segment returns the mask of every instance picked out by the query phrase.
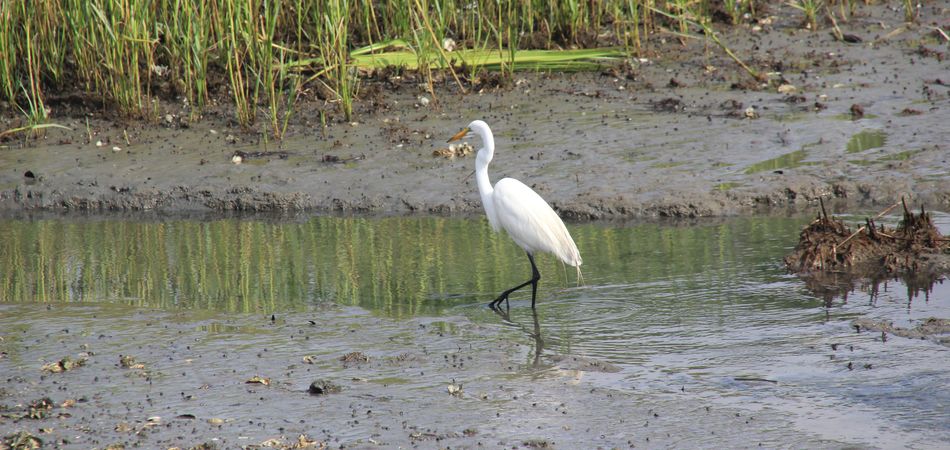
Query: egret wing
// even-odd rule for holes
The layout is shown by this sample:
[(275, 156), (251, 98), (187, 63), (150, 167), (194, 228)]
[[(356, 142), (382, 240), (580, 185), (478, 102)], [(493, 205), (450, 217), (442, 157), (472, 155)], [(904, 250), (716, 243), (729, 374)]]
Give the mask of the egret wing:
[(532, 254), (541, 251), (552, 253), (565, 263), (572, 266), (579, 266), (582, 262), (578, 249), (563, 222), (546, 201), (532, 189), (520, 181), (510, 178), (505, 178), (496, 183), (492, 197), (494, 212), (498, 222), (517, 244)]

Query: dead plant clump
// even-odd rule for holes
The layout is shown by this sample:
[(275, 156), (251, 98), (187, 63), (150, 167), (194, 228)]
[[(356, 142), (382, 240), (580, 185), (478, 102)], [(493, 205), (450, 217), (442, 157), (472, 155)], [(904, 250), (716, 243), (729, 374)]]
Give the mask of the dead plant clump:
[[(929, 214), (921, 207), (920, 215), (907, 210), (906, 204), (903, 200), (891, 206), (873, 218), (868, 218), (864, 225), (853, 231), (840, 220), (827, 215), (822, 204), (821, 214), (800, 233), (800, 239), (792, 254), (785, 257), (784, 262), (790, 271), (801, 274), (844, 273), (860, 276), (899, 275), (923, 273), (942, 274), (948, 270), (947, 260), (950, 255), (950, 240), (943, 237), (935, 227)], [(903, 219), (895, 229), (876, 225), (875, 221), (898, 205), (903, 205)]]

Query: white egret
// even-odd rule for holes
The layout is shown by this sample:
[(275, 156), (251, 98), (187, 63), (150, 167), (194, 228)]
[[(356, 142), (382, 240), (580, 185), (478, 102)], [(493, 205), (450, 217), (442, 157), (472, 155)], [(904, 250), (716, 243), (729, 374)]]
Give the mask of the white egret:
[(486, 215), (491, 226), (496, 232), (502, 227), (514, 241), (525, 250), (532, 267), (532, 278), (527, 281), (503, 292), (500, 296), (488, 305), (494, 309), (504, 300), (508, 304), (508, 296), (513, 292), (530, 284), (532, 288), (532, 308), (535, 307), (537, 285), (540, 277), (534, 258), (535, 253), (541, 251), (553, 254), (564, 263), (577, 268), (578, 277), (580, 277), (581, 256), (569, 232), (558, 215), (542, 197), (524, 183), (512, 178), (501, 179), (492, 187), (488, 175), (487, 168), (494, 155), (494, 142), (493, 135), (488, 125), (480, 120), (475, 120), (448, 141), (456, 141), (473, 134), (481, 138), (484, 146), (477, 152), (475, 173), (478, 188)]

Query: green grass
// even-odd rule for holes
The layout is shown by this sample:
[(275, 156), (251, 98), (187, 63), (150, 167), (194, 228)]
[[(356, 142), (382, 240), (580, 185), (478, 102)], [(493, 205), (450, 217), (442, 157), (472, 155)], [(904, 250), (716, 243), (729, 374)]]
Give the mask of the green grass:
[[(453, 52), (447, 61), (443, 60), (429, 63), (429, 68), (447, 69), (450, 64), (455, 65), (463, 64), (467, 66), (499, 71), (512, 70), (551, 70), (566, 71), (589, 70), (602, 66), (600, 63), (618, 61), (627, 54), (622, 48), (597, 48), (589, 49), (550, 51), (551, 50), (519, 50), (512, 56), (494, 49), (481, 49), (461, 50)], [(414, 49), (406, 48), (377, 53), (371, 53), (361, 50), (352, 54), (353, 64), (360, 68), (369, 69), (389, 67), (398, 67), (416, 70), (420, 69), (419, 60)]]
[(817, 30), (818, 26), (817, 20), (824, 6), (823, 0), (791, 0), (788, 5), (802, 12), (803, 16), (803, 24), (809, 29), (813, 31)]
[[(644, 37), (669, 28), (682, 35), (698, 24), (710, 39), (714, 0), (603, 0), (599, 1), (485, 0), (229, 0), (148, 2), (139, 0), (49, 0), (33, 2), (3, 1), (0, 7), (0, 99), (33, 126), (48, 122), (47, 96), (82, 90), (96, 95), (104, 108), (130, 118), (157, 120), (157, 99), (177, 102), (193, 122), (199, 119), (212, 96), (234, 101), (234, 121), (246, 129), (279, 138), (284, 134), (298, 98), (308, 92), (331, 92), (322, 118), (350, 120), (360, 89), (360, 72), (389, 65), (420, 72), (433, 90), (434, 71), (448, 71), (463, 92), (466, 88), (463, 79), (474, 80), (480, 70), (498, 71), (508, 78), (517, 70), (591, 70), (603, 63), (647, 51), (649, 42)], [(754, 0), (723, 0), (733, 23), (741, 21), (744, 14), (756, 14)], [(796, 0), (796, 7), (821, 5), (820, 0)]]

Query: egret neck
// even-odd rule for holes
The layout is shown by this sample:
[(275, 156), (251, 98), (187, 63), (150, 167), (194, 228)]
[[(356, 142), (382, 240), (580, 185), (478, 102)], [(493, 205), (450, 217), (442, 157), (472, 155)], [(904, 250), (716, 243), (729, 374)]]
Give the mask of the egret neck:
[(478, 152), (476, 158), (476, 180), (483, 206), (490, 224), (494, 230), (498, 230), (499, 226), (494, 209), (494, 203), (492, 199), (492, 195), (494, 190), (488, 175), (488, 166), (493, 157), (494, 149), (494, 141), (492, 133), (486, 126), (482, 131), (484, 132), (483, 141), (483, 146)]

